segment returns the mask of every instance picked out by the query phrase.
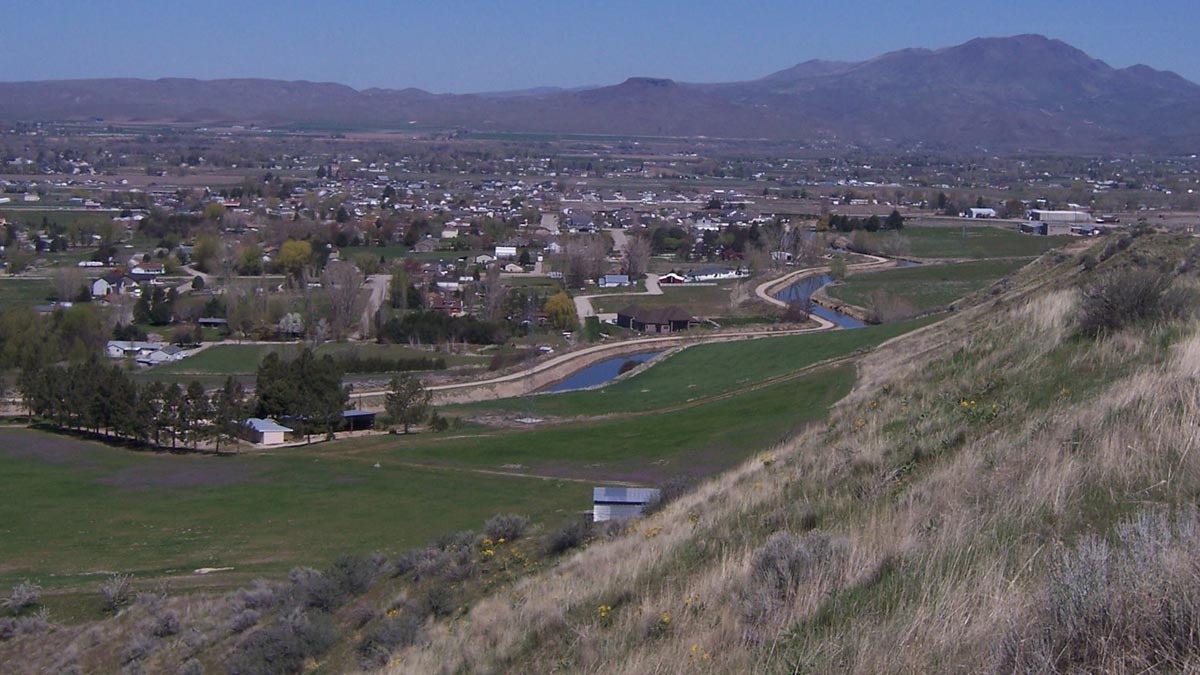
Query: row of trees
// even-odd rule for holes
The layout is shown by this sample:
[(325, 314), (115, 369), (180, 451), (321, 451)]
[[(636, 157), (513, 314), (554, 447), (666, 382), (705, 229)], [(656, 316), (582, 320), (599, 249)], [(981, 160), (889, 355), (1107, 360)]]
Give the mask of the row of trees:
[(197, 449), (202, 442), (213, 441), (219, 453), (223, 444), (231, 443), (239, 436), (248, 406), (243, 387), (230, 376), (221, 389), (209, 395), (198, 381), (193, 381), (185, 389), (178, 384), (166, 385), (156, 381), (140, 384), (132, 380), (121, 366), (105, 364), (93, 358), (65, 365), (33, 366), (22, 369), (17, 384), (29, 413), (63, 429), (82, 430), (112, 438), (175, 448), (182, 444)]
[(258, 368), (256, 381), (257, 399), (254, 409), (259, 417), (287, 418), (308, 438), (313, 432), (325, 432), (330, 438), (343, 422), (342, 414), (349, 400), (349, 389), (342, 385), (343, 370), (332, 356), (328, 355), (319, 358), (307, 347), (294, 360), (286, 361), (274, 353), (269, 353)]
[(861, 229), (870, 232), (875, 232), (881, 230), (892, 230), (897, 231), (903, 228), (904, 218), (898, 211), (894, 210), (886, 219), (881, 219), (876, 214), (865, 218), (852, 217), (844, 215), (829, 215), (828, 220), (829, 229), (847, 233)]

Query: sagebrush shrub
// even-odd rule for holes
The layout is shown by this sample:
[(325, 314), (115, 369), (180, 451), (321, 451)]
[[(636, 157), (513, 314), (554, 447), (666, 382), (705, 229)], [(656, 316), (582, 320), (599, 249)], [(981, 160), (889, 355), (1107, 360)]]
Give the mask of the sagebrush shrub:
[(1037, 603), (1018, 620), (999, 645), (995, 671), (1025, 673), (1188, 671), (1200, 661), (1200, 568), (1200, 517), (1193, 506), (1173, 516), (1165, 510), (1144, 511), (1118, 527), (1114, 543), (1092, 536), (1083, 537), (1075, 546), (1061, 551), (1050, 566)]
[(1112, 272), (1091, 283), (1084, 290), (1078, 318), (1079, 331), (1085, 336), (1096, 336), (1145, 321), (1161, 321), (1179, 318), (1186, 312), (1189, 305), (1188, 294), (1182, 290), (1172, 288), (1170, 275), (1152, 270), (1135, 269)]
[(552, 555), (557, 555), (578, 547), (585, 543), (592, 534), (592, 525), (590, 521), (577, 520), (569, 523), (549, 534), (546, 539), (546, 551)]
[(499, 514), (491, 518), (485, 523), (484, 530), (486, 536), (494, 540), (503, 538), (507, 540), (515, 540), (526, 534), (530, 526), (529, 518), (514, 514)]
[(41, 587), (27, 580), (23, 580), (13, 587), (10, 595), (6, 598), (0, 604), (4, 609), (14, 613), (17, 613), (24, 609), (37, 603), (40, 596)]
[(106, 611), (115, 612), (125, 605), (129, 603), (132, 598), (132, 579), (131, 575), (118, 573), (113, 575), (100, 585), (100, 590)]

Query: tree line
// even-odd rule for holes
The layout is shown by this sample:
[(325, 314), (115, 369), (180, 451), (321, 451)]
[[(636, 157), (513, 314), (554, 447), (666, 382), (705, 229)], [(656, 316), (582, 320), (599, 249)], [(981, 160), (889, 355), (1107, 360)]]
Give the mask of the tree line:
[(830, 229), (846, 233), (861, 229), (870, 232), (875, 232), (881, 230), (899, 230), (903, 228), (904, 218), (897, 210), (893, 210), (891, 214), (885, 219), (881, 219), (878, 215), (872, 215), (866, 218), (862, 218), (836, 214), (828, 216), (828, 224)]
[(50, 425), (158, 447), (189, 447), (197, 450), (201, 443), (213, 441), (217, 451), (240, 436), (248, 405), (244, 387), (230, 376), (222, 388), (209, 394), (198, 381), (193, 381), (185, 388), (177, 383), (169, 385), (156, 381), (140, 384), (133, 380), (121, 366), (102, 363), (94, 356), (74, 363), (24, 367), (18, 377), (18, 386), (29, 413)]
[(218, 452), (244, 435), (248, 416), (283, 418), (306, 437), (319, 432), (331, 434), (341, 426), (349, 391), (340, 383), (344, 372), (331, 356), (318, 358), (307, 348), (296, 359), (285, 361), (270, 353), (257, 371), (256, 398), (248, 397), (243, 386), (231, 376), (220, 389), (210, 393), (195, 379), (185, 387), (156, 381), (138, 383), (119, 365), (104, 363), (94, 356), (72, 362), (46, 365), (34, 363), (21, 369), (17, 385), (30, 416), (61, 429), (83, 431), (110, 438), (163, 448), (197, 448), (211, 442)]

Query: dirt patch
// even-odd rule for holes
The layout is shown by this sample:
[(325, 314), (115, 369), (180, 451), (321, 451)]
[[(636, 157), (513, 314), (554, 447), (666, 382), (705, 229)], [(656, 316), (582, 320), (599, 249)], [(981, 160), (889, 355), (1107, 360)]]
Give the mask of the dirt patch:
[[(234, 457), (218, 457), (210, 455), (171, 455), (167, 453), (142, 452), (108, 446), (93, 441), (31, 429), (0, 428), (0, 458), (31, 460), (99, 474), (94, 482), (101, 485), (128, 489), (210, 487), (222, 487), (262, 481), (266, 468), (252, 462), (240, 461)], [(143, 460), (130, 466), (114, 469), (103, 460), (107, 455), (101, 453), (118, 453)]]
[(241, 462), (229, 457), (156, 457), (150, 462), (118, 470), (95, 480), (97, 484), (128, 489), (211, 487), (225, 487), (262, 481), (263, 470), (247, 462)]
[(86, 466), (90, 459), (89, 455), (99, 449), (98, 445), (84, 440), (21, 428), (0, 428), (0, 454), (8, 458), (40, 461), (55, 464), (69, 464)]

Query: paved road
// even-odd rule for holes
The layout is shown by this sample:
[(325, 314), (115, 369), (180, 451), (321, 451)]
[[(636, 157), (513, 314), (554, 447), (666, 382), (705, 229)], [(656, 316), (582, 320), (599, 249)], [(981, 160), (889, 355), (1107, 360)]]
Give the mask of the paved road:
[(626, 293), (617, 293), (595, 294), (575, 296), (574, 300), (578, 317), (581, 321), (588, 317), (597, 315), (591, 303), (591, 299), (597, 297), (631, 296), (644, 295), (662, 295), (663, 292), (659, 283), (659, 275), (648, 273), (645, 280), (646, 291), (633, 291)]
[(364, 338), (369, 336), (376, 312), (381, 308), (387, 296), (387, 292), (390, 279), (390, 274), (375, 274), (368, 277), (365, 284), (370, 290), (370, 295), (363, 312), (357, 337)]

